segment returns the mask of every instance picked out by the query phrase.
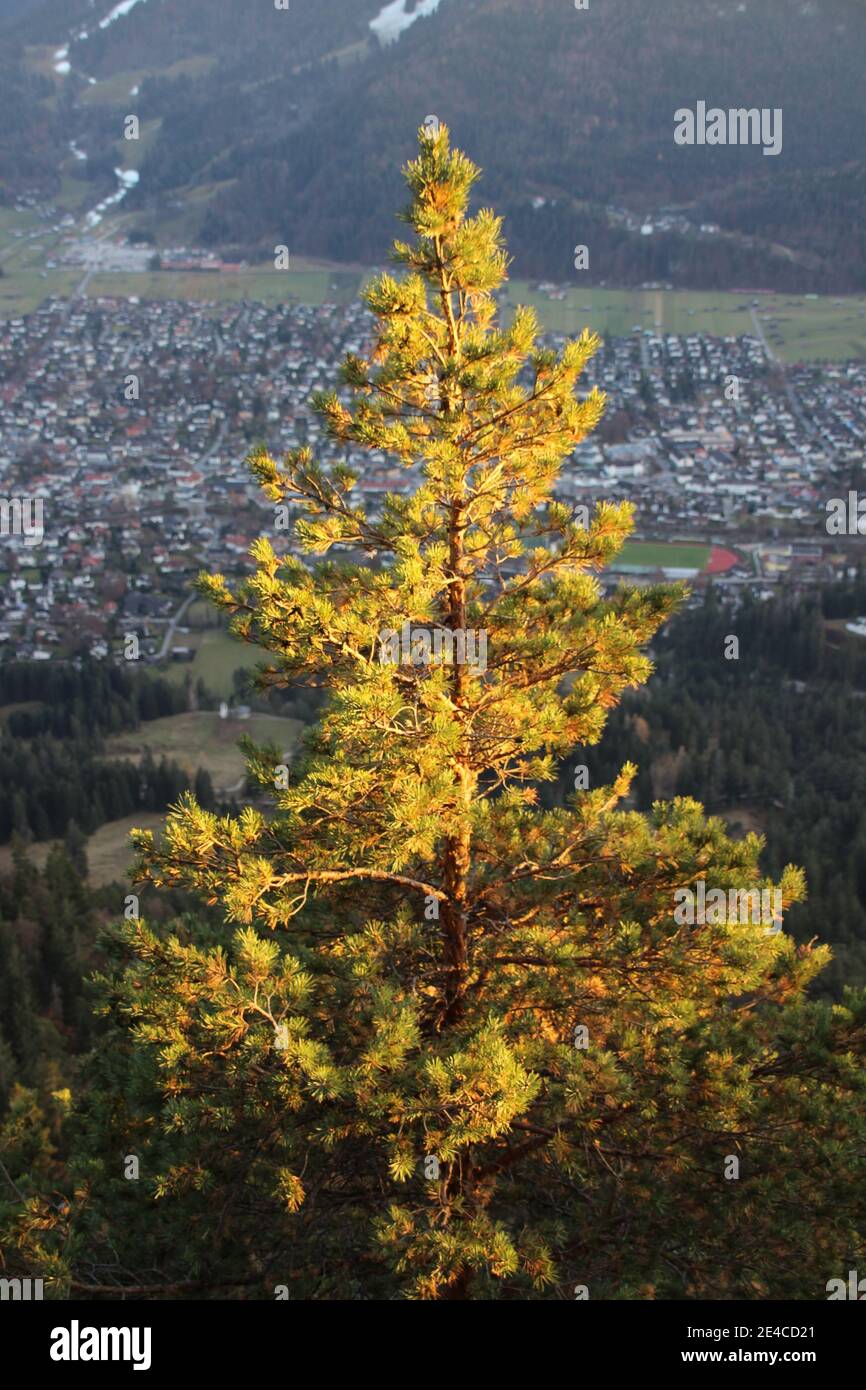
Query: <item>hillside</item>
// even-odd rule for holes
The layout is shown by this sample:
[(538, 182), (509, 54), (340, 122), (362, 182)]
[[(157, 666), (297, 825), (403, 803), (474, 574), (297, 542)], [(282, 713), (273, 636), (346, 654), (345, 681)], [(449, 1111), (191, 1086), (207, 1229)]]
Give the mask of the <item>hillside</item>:
[(10, 22), (32, 13), (38, 9), (45, 0), (0, 0), (0, 25)]
[[(866, 51), (866, 10), (848, 0), (763, 0), (760, 5), (734, 0), (606, 0), (583, 12), (557, 0), (443, 0), (431, 14), (429, 2), (396, 42), (382, 46), (369, 25), (384, 9), (378, 0), (319, 0), (277, 12), (271, 0), (246, 0), (242, 25), (235, 0), (140, 0), (115, 17), (103, 0), (104, 27), (87, 21), (85, 38), (71, 41), (67, 25), (54, 19), (57, 44), (70, 46), (58, 101), (88, 154), (91, 173), (110, 180), (123, 115), (133, 108), (149, 129), (139, 185), (124, 203), (158, 239), (164, 222), (183, 206), (190, 238), (262, 255), (284, 241), (297, 253), (354, 262), (378, 261), (394, 233), (393, 207), (399, 200), (399, 165), (411, 152), (415, 128), (432, 112), (448, 122), (485, 170), (483, 197), (503, 211), (517, 274), (569, 279), (576, 241), (591, 247), (588, 281), (719, 286), (770, 284), (780, 289), (851, 290), (866, 286), (866, 248), (849, 230), (858, 224), (864, 183), (862, 54)], [(759, 147), (680, 147), (673, 142), (674, 111), (700, 102), (723, 107), (781, 108), (785, 120), (782, 153), (766, 159)], [(44, 43), (47, 17), (60, 11), (45, 4), (13, 30)]]

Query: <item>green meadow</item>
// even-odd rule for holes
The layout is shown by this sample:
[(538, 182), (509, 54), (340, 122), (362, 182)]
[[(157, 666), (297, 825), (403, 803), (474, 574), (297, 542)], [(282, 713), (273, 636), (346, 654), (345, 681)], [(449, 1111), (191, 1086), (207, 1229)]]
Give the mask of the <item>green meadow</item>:
[(563, 300), (549, 298), (549, 294), (530, 287), (530, 282), (515, 280), (507, 285), (505, 302), (507, 312), (519, 303), (531, 304), (548, 330), (576, 335), (587, 327), (600, 334), (624, 337), (638, 328), (682, 335), (701, 332), (717, 336), (736, 336), (755, 333), (751, 310), (753, 297), (771, 348), (785, 361), (866, 358), (866, 297), (807, 297), (784, 294), (755, 296), (724, 291), (677, 291), (625, 290), (569, 287)]

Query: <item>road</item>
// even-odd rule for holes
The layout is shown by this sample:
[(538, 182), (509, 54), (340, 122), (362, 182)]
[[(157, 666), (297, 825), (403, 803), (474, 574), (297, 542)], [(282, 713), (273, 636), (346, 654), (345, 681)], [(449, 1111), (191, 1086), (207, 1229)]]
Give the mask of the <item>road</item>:
[(206, 462), (222, 444), (228, 430), (228, 420), (223, 420), (220, 425), (218, 433), (212, 444), (207, 449), (200, 457), (197, 461), (200, 464)]
[(165, 659), (168, 653), (169, 645), (173, 640), (176, 630), (197, 595), (191, 593), (183, 602), (179, 609), (170, 622), (165, 635), (162, 646), (155, 659), (160, 662)]

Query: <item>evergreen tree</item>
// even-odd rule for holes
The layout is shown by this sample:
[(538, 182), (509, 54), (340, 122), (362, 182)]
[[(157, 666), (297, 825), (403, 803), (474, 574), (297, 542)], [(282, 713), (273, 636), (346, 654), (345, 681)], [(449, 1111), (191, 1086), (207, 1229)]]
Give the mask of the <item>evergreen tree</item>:
[(212, 810), (216, 803), (215, 795), (211, 777), (208, 771), (203, 768), (199, 768), (196, 773), (193, 789), (195, 800), (198, 806), (204, 810)]
[(26, 799), (20, 791), (16, 791), (13, 796), (12, 807), (12, 833), (23, 841), (27, 842), (33, 838), (27, 812), (27, 806)]
[[(602, 415), (602, 396), (575, 392), (598, 340), (586, 333), (558, 356), (541, 345), (531, 310), (498, 327), (495, 294), (507, 271), (498, 218), (466, 211), (477, 172), (440, 128), (407, 168), (414, 239), (394, 248), (405, 277), (379, 276), (366, 292), (376, 326), (371, 353), (344, 361), (342, 390), (314, 401), (330, 434), (350, 451), (381, 451), (421, 474), (415, 493), (389, 497), (375, 518), (358, 505), (350, 468), (321, 469), (305, 447), (279, 462), (256, 450), (251, 465), (270, 500), (295, 505), (309, 566), (258, 541), (254, 576), (233, 591), (220, 575), (200, 583), (243, 639), (271, 652), (260, 687), (327, 686), (328, 702), (287, 780), (272, 749), (251, 757), (251, 772), (274, 796), (272, 819), (252, 808), (218, 818), (187, 795), (169, 817), (163, 840), (137, 832), (142, 874), (157, 886), (182, 885), (223, 909), (222, 931), (186, 919), (170, 933), (130, 921), (108, 938), (101, 1008), (111, 1024), (92, 1062), (68, 1221), (36, 1199), (16, 1227), (17, 1248), (69, 1290), (97, 1289), (100, 1262), (160, 1273), (174, 1289), (289, 1286), (293, 1297), (574, 1298), (576, 1288), (597, 1297), (824, 1297), (824, 1283), (863, 1259), (865, 1000), (832, 1010), (803, 998), (829, 952), (796, 946), (784, 932), (714, 920), (685, 925), (674, 914), (677, 891), (698, 885), (740, 890), (774, 886), (760, 873), (758, 837), (736, 842), (692, 800), (657, 805), (645, 816), (623, 807), (635, 770), (627, 764), (608, 786), (578, 786), (564, 807), (540, 808), (538, 786), (558, 777), (557, 759), (596, 743), (621, 694), (650, 675), (643, 649), (679, 599), (677, 587), (623, 588), (606, 600), (596, 577), (628, 537), (633, 509), (599, 502), (590, 523), (551, 496), (562, 463)], [(789, 867), (780, 876), (785, 908), (803, 896), (802, 874)], [(124, 1184), (115, 1155), (140, 1154), (143, 1182)], [(369, 565), (339, 558), (341, 547), (368, 554)]]
[(74, 820), (69, 823), (64, 840), (64, 844), (72, 867), (80, 879), (88, 878), (88, 864), (86, 850), (88, 839)]

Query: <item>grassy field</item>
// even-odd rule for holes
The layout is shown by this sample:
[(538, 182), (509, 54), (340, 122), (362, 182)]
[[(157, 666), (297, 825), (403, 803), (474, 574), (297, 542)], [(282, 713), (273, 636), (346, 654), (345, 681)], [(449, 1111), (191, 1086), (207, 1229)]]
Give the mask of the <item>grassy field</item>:
[(629, 335), (636, 327), (680, 333), (695, 332), (699, 329), (723, 336), (753, 331), (748, 302), (744, 297), (717, 292), (687, 292), (637, 291), (574, 287), (569, 288), (564, 299), (551, 299), (548, 294), (531, 289), (528, 281), (518, 279), (507, 282), (505, 301), (509, 310), (518, 304), (528, 304), (536, 309), (544, 325), (552, 331), (577, 334), (586, 326), (599, 333), (607, 332), (615, 336)]
[(142, 273), (107, 273), (95, 276), (90, 283), (88, 296), (138, 297), (144, 300), (178, 299), (196, 302), (239, 302), (246, 299), (271, 304), (296, 300), (306, 305), (318, 306), (324, 303), (348, 304), (357, 296), (362, 277), (359, 272), (335, 272), (327, 270), (300, 270), (278, 271), (273, 269), (252, 268), (243, 271), (226, 273), (171, 271), (150, 271)]
[(185, 619), (185, 625), (198, 630), (221, 629), (221, 621), (214, 607), (203, 598), (196, 598), (187, 611)]
[(38, 229), (39, 223), (34, 211), (26, 208), (18, 210), (10, 206), (0, 206), (0, 240), (5, 245), (13, 231), (19, 231), (26, 232)]
[(782, 360), (789, 362), (853, 358), (866, 359), (866, 300), (849, 298), (841, 300), (825, 297), (815, 300), (799, 300), (793, 309), (785, 298), (779, 297), (774, 303), (776, 307), (762, 307), (758, 312), (771, 347)]
[[(749, 306), (741, 296), (698, 292), (637, 292), (606, 290), (571, 292), (565, 301), (553, 301), (513, 284), (506, 302), (506, 318), (517, 302), (534, 304), (545, 329), (576, 335), (585, 327), (623, 337), (638, 327), (680, 334), (704, 332), (723, 337), (755, 333)], [(94, 276), (88, 287), (88, 297), (137, 297), (143, 300), (179, 299), (194, 302), (236, 303), (246, 299), (272, 305), (293, 300), (315, 307), (325, 303), (348, 304), (356, 297), (366, 277), (361, 272), (301, 268), (285, 271), (257, 267), (238, 272), (214, 273), (179, 272), (107, 273)], [(866, 299), (810, 300), (780, 297), (758, 310), (771, 347), (783, 361), (866, 359)], [(34, 268), (45, 254), (46, 242), (27, 243), (5, 264), (6, 274), (0, 284), (0, 319), (33, 310), (49, 295), (67, 295), (81, 279), (78, 271), (52, 271), (42, 274)], [(30, 263), (19, 269), (19, 259)]]
[(51, 295), (69, 295), (81, 279), (81, 272), (47, 272), (44, 277), (37, 271), (10, 272), (7, 267), (7, 272), (0, 280), (0, 320), (19, 317), (34, 311)]
[(759, 315), (771, 346), (785, 361), (856, 358), (866, 358), (866, 297), (848, 297), (838, 300), (825, 296), (814, 299), (790, 295), (756, 296), (719, 291), (638, 291), (571, 287), (563, 300), (551, 300), (547, 294), (531, 290), (527, 281), (513, 280), (507, 285), (506, 308), (509, 312), (518, 303), (532, 304), (547, 329), (576, 335), (585, 327), (615, 336), (626, 336), (637, 327), (684, 335), (701, 331), (720, 337), (755, 333), (750, 300), (757, 298)]
[(710, 558), (711, 549), (709, 545), (697, 544), (632, 541), (626, 542), (617, 559), (621, 564), (651, 568), (675, 568), (703, 570)]
[(109, 78), (98, 81), (82, 93), (81, 100), (82, 105), (120, 105), (134, 111), (134, 97), (130, 106), (133, 87), (139, 87), (148, 76), (157, 75), (169, 79), (181, 78), (194, 79), (210, 71), (217, 61), (215, 55), (199, 55), (178, 61), (165, 69), (140, 69), (114, 74)]
[[(218, 713), (207, 711), (174, 716), (144, 723), (138, 731), (115, 736), (107, 740), (107, 756), (126, 758), (136, 762), (148, 748), (156, 761), (165, 757), (183, 766), (191, 775), (201, 766), (209, 771), (217, 793), (239, 793), (245, 772), (245, 762), (236, 742), (246, 733), (259, 743), (274, 743), (286, 756), (294, 750), (303, 726), (295, 720), (265, 715), (253, 715), (246, 721), (220, 720)], [(128, 838), (132, 828), (157, 829), (164, 823), (165, 813), (140, 812), (135, 815), (102, 825), (87, 841), (87, 854), (91, 885), (99, 886), (123, 880), (134, 856)], [(28, 856), (39, 869), (43, 868), (54, 841), (34, 844), (28, 848)], [(0, 875), (13, 868), (11, 845), (0, 846)], [(0, 716), (27, 705), (9, 705), (0, 710)]]
[(165, 815), (161, 813), (142, 812), (134, 816), (105, 824), (88, 839), (86, 850), (91, 887), (100, 887), (113, 882), (124, 881), (134, 858), (134, 852), (128, 837), (133, 829), (147, 829), (158, 831), (164, 823)]
[(232, 674), (240, 667), (253, 668), (265, 654), (234, 639), (222, 629), (197, 630), (193, 627), (189, 633), (177, 634), (175, 645), (193, 647), (197, 654), (192, 662), (173, 662), (165, 668), (165, 676), (175, 684), (182, 684), (189, 673), (195, 683), (201, 677), (211, 694), (227, 699), (233, 691)]
[[(41, 871), (44, 867), (52, 845), (59, 842), (39, 842), (28, 847), (28, 856), (32, 863)], [(2, 845), (0, 849), (0, 875), (11, 873), (14, 867), (13, 858), (13, 853), (11, 845)]]
[[(123, 882), (134, 858), (133, 850), (128, 838), (133, 828), (157, 830), (164, 824), (165, 814), (142, 812), (137, 815), (105, 824), (88, 839), (86, 849), (90, 886), (101, 887), (114, 882)], [(27, 850), (28, 858), (41, 872), (52, 847), (61, 841), (33, 843)], [(11, 846), (0, 846), (0, 874), (11, 872), (13, 867)]]
[(201, 766), (210, 773), (217, 793), (239, 790), (245, 771), (245, 760), (236, 743), (246, 733), (258, 743), (274, 743), (286, 754), (294, 748), (302, 727), (299, 721), (268, 715), (253, 715), (247, 720), (222, 720), (217, 712), (201, 710), (147, 722), (139, 730), (114, 736), (107, 741), (108, 756), (138, 761), (148, 748), (157, 761), (163, 756), (179, 764), (191, 775)]

